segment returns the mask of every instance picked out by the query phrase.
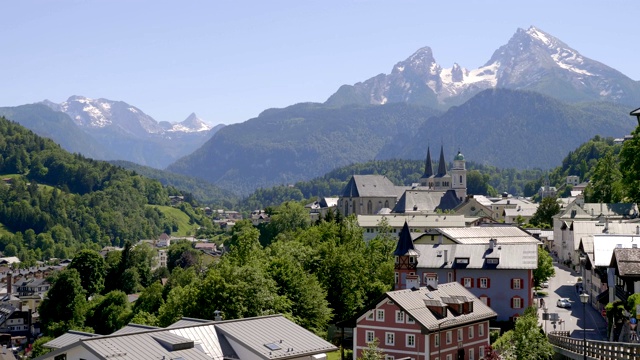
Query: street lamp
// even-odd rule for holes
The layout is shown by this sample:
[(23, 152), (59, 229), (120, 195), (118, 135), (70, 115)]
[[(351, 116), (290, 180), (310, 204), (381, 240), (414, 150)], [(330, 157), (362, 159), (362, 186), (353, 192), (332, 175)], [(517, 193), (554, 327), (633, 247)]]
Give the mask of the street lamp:
[(579, 296), (581, 301), (583, 305), (583, 316), (584, 320), (583, 329), (583, 360), (587, 360), (586, 347), (586, 323), (587, 319), (586, 314), (586, 305), (589, 300), (589, 296), (586, 292), (582, 291), (584, 292)]
[(546, 305), (545, 305), (543, 309), (544, 313), (543, 317), (545, 326), (545, 336), (547, 333), (547, 327), (548, 313), (548, 309)]
[(441, 349), (442, 345), (441, 330), (441, 326), (446, 323), (452, 320), (456, 320), (452, 318), (453, 319), (443, 319), (445, 320), (438, 323), (438, 360), (441, 360)]

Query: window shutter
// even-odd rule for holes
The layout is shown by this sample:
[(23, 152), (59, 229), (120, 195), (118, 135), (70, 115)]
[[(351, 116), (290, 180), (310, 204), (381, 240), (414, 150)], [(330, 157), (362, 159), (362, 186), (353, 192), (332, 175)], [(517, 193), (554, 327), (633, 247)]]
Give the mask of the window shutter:
[(477, 288), (480, 288), (481, 286), (481, 282), (479, 281), (481, 281), (479, 277), (477, 280)]
[(511, 301), (511, 308), (514, 308), (514, 298), (512, 298)]
[(514, 289), (514, 279), (511, 279), (511, 287), (510, 285), (511, 289)]
[(490, 308), (491, 304), (491, 300), (488, 296), (487, 299), (487, 306), (489, 306)]
[(487, 288), (490, 288), (490, 278), (487, 278)]
[(525, 284), (524, 279), (520, 279), (520, 284), (521, 284), (520, 288), (523, 289), (525, 288)]

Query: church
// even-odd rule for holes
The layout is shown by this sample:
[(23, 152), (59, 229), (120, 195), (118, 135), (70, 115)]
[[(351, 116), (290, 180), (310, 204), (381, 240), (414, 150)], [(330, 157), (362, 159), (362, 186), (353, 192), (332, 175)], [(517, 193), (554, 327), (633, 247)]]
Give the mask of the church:
[(429, 147), (427, 151), (424, 173), (419, 183), (408, 186), (395, 186), (385, 175), (354, 175), (345, 187), (338, 201), (338, 208), (343, 215), (367, 215), (397, 213), (404, 214), (429, 214), (453, 209), (467, 197), (467, 173), (463, 154), (459, 151), (454, 158), (452, 170), (448, 172), (442, 145), (436, 173), (434, 169)]

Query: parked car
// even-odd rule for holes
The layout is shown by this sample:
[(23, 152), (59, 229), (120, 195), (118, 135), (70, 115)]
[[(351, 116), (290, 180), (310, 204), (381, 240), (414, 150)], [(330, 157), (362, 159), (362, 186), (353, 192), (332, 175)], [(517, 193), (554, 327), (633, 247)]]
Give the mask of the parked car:
[(547, 281), (543, 282), (541, 284), (542, 289), (543, 288), (548, 288), (549, 286), (549, 282)]
[(569, 299), (565, 298), (562, 298), (557, 301), (557, 307), (565, 308), (569, 308), (571, 307), (571, 303)]

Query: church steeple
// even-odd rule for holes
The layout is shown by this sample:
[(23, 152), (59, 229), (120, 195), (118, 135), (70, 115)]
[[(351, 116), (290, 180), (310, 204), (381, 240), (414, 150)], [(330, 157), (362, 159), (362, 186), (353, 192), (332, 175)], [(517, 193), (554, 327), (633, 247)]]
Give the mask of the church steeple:
[(433, 170), (431, 157), (430, 153), (430, 149), (428, 146), (428, 148), (425, 165), (425, 171), (423, 177), (423, 178), (427, 178), (433, 176)]
[(441, 144), (440, 160), (439, 158), (438, 171), (437, 176), (440, 177), (441, 177), (447, 174), (446, 164), (444, 156), (443, 147)]

